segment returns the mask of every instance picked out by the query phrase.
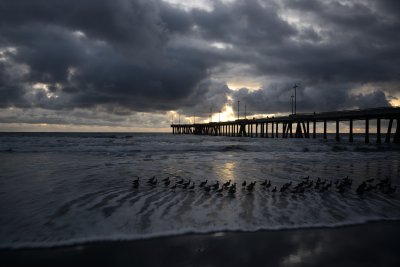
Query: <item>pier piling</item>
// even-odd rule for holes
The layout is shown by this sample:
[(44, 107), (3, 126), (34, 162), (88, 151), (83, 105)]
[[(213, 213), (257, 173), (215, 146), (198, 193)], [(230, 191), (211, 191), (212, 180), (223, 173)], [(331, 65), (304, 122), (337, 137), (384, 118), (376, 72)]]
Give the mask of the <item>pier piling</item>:
[(353, 141), (353, 119), (350, 119), (349, 122), (349, 142), (352, 143)]
[(369, 120), (370, 119), (366, 118), (365, 123), (365, 143), (368, 144), (369, 142)]

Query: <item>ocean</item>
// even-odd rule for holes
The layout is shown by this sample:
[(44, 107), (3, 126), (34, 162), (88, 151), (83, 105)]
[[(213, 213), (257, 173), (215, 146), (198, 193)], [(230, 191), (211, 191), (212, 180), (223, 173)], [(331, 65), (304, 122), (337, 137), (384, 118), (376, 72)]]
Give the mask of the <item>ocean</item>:
[[(353, 145), (347, 142), (346, 137), (340, 142), (333, 141), (334, 137), (311, 139), (255, 138), (203, 136), (142, 133), (0, 133), (0, 248), (22, 248), (53, 247), (99, 241), (132, 240), (192, 233), (213, 233), (229, 231), (250, 231), (342, 226), (384, 220), (400, 220), (400, 190), (389, 194), (376, 189), (358, 195), (356, 189), (364, 180), (375, 179), (370, 182), (373, 186), (384, 179), (396, 187), (400, 182), (400, 146), (392, 144), (363, 144), (363, 136), (356, 136)], [(294, 192), (293, 187), (307, 178), (315, 182), (319, 179), (326, 185), (332, 181), (332, 186), (323, 191), (311, 186), (302, 192)], [(236, 192), (230, 193), (224, 188), (220, 193), (213, 189), (208, 192), (198, 185), (205, 180), (210, 184), (230, 182), (236, 184)], [(335, 182), (348, 176), (353, 181), (342, 193), (337, 189)], [(241, 185), (243, 181), (257, 182), (253, 191), (249, 191)], [(191, 184), (186, 189), (179, 183), (174, 190), (173, 185), (182, 180)], [(278, 190), (284, 185), (293, 182), (284, 193)], [(156, 185), (148, 184), (147, 180), (153, 177), (158, 180)], [(267, 179), (273, 185), (268, 188), (260, 184)], [(131, 182), (139, 177), (139, 185), (136, 189)], [(161, 180), (168, 177), (171, 181), (168, 186)], [(271, 190), (276, 186), (278, 193)]]

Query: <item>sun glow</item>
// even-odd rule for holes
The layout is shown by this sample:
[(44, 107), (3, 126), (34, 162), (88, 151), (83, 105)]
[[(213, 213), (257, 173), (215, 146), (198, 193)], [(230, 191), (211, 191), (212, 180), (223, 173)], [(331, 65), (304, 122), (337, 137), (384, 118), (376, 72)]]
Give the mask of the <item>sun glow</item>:
[(231, 106), (225, 105), (223, 109), (221, 112), (213, 113), (211, 122), (217, 122), (222, 121), (220, 122), (226, 121), (230, 121), (235, 120), (234, 113), (234, 112)]
[(227, 82), (227, 86), (232, 90), (238, 90), (242, 88), (246, 88), (252, 91), (258, 90), (263, 86), (259, 83), (254, 81), (246, 80), (232, 80), (234, 81), (229, 81)]

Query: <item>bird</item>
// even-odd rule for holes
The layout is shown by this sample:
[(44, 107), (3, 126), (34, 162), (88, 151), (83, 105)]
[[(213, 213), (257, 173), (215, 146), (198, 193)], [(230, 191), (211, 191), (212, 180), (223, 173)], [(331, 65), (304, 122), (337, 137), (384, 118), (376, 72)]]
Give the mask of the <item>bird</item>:
[(266, 183), (265, 187), (268, 188), (271, 186), (271, 181), (269, 180), (267, 184)]
[(351, 187), (352, 183), (352, 179), (350, 179), (347, 175), (344, 179), (343, 177), (343, 181), (346, 185), (350, 185)]
[(291, 186), (292, 182), (291, 180), (290, 182), (286, 183), (280, 188), (280, 192), (283, 192)]
[(195, 183), (193, 181), (193, 184), (188, 188), (191, 190), (195, 188)]
[(217, 190), (216, 191), (217, 193), (221, 193), (223, 191), (224, 187), (221, 187)]
[(166, 182), (170, 180), (170, 177), (168, 177), (161, 180), (164, 182)]
[(177, 186), (176, 182), (172, 187), (171, 185), (171, 189), (175, 189)]
[(358, 194), (362, 194), (365, 190), (367, 185), (365, 181), (363, 183), (362, 181), (362, 185), (361, 183), (356, 190), (356, 191)]
[(345, 187), (344, 186), (340, 186), (340, 188), (339, 186), (337, 192), (342, 193), (345, 191)]
[(148, 179), (147, 183), (151, 184), (152, 183), (155, 181), (156, 177), (154, 175), (152, 178)]
[(294, 190), (290, 191), (293, 193), (304, 193), (304, 187), (300, 186), (296, 187), (295, 186)]
[(260, 184), (262, 186), (266, 186), (267, 182), (267, 178), (266, 180), (263, 180), (265, 181)]
[(182, 184), (182, 188), (184, 189), (188, 188), (189, 184), (190, 186), (191, 181), (190, 180), (186, 182), (187, 183)]
[(253, 190), (256, 183), (257, 182), (251, 182), (246, 188), (247, 191), (251, 192)]
[(217, 181), (213, 186), (212, 184), (212, 188), (215, 189), (213, 190), (218, 189), (219, 185), (219, 181)]
[(182, 179), (176, 182), (178, 184), (182, 184), (184, 181), (184, 179)]
[(155, 185), (157, 182), (157, 180), (155, 176), (151, 177), (153, 178), (148, 179), (147, 183), (150, 184)]
[(204, 190), (207, 192), (209, 192), (211, 190), (211, 186), (209, 184), (208, 186), (204, 186)]
[(231, 180), (228, 181), (223, 184), (223, 187), (226, 188), (230, 185)]
[(199, 186), (200, 187), (202, 187), (206, 185), (208, 181), (209, 180), (204, 180), (206, 181), (201, 182)]
[(168, 186), (169, 185), (171, 181), (169, 180), (167, 180), (164, 182), (165, 186)]
[(272, 190), (272, 192), (276, 192), (277, 191), (277, 187), (275, 186)]
[(246, 182), (245, 180), (242, 184), (242, 186), (246, 186)]
[(236, 191), (236, 186), (232, 186), (230, 187), (229, 188), (228, 193), (230, 194), (234, 194)]
[(139, 186), (139, 177), (136, 178), (138, 179), (133, 180), (132, 184), (133, 188), (138, 188)]

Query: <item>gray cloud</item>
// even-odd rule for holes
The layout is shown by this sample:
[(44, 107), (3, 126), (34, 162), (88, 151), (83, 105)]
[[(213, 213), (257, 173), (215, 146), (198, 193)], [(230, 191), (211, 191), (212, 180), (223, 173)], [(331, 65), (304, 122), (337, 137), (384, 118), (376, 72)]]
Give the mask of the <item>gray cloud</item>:
[[(15, 107), (29, 110), (38, 108), (55, 112), (82, 109), (92, 110), (99, 107), (121, 117), (138, 112), (162, 112), (175, 109), (189, 116), (195, 112), (206, 117), (210, 107), (217, 111), (229, 102), (229, 96), (247, 103), (250, 112), (289, 112), (292, 82), (301, 81), (302, 86), (299, 90), (299, 107), (305, 111), (316, 111), (388, 105), (399, 94), (400, 74), (400, 35), (400, 5), (396, 0), (372, 1), (349, 1), (345, 4), (337, 1), (296, 0), (274, 1), (236, 1), (227, 3), (215, 0), (211, 10), (196, 9), (183, 10), (166, 2), (155, 0), (95, 0), (79, 2), (39, 0), (35, 1), (5, 0), (0, 5), (0, 108)], [(224, 66), (246, 66), (246, 79), (262, 81), (261, 91), (241, 90), (232, 92), (220, 77), (229, 78), (239, 74)], [(374, 91), (353, 93), (354, 89), (369, 84), (378, 85)]]

